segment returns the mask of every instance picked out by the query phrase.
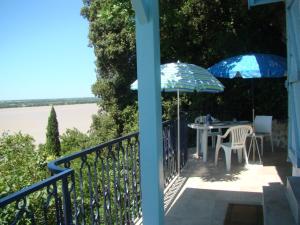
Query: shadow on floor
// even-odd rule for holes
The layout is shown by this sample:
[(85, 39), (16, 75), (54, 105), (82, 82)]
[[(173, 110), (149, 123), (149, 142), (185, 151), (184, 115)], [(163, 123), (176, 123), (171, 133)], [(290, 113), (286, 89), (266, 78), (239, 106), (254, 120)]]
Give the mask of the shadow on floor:
[[(189, 151), (190, 164), (184, 169), (188, 170), (190, 176), (193, 175), (199, 176), (205, 181), (215, 182), (216, 181), (235, 181), (239, 179), (238, 177), (242, 172), (247, 170), (244, 163), (238, 163), (237, 158), (237, 154), (232, 154), (232, 159), (231, 172), (226, 172), (225, 157), (224, 151), (220, 150), (217, 168), (214, 164), (214, 150), (210, 148), (208, 152), (208, 159), (207, 163), (203, 163), (202, 158), (198, 159), (192, 159), (195, 152), (195, 148), (191, 148)], [(264, 150), (265, 148), (264, 154), (262, 157), (262, 166), (273, 166), (275, 167), (280, 178), (283, 183), (286, 184), (286, 177), (292, 175), (292, 167), (291, 163), (287, 161), (287, 150), (280, 148), (274, 148), (274, 152), (271, 151), (271, 147), (269, 143), (265, 143)], [(256, 161), (252, 161), (252, 156), (249, 157), (249, 165), (260, 164), (256, 155)], [(200, 170), (195, 170), (200, 164), (204, 167)]]
[(237, 154), (232, 154), (232, 160), (231, 171), (229, 172), (226, 171), (225, 159), (225, 155), (223, 151), (220, 151), (218, 159), (218, 164), (216, 167), (214, 164), (214, 150), (209, 149), (208, 154), (208, 159), (206, 163), (202, 162), (202, 158), (198, 159), (191, 159), (195, 152), (194, 148), (190, 149), (190, 161), (184, 169), (183, 174), (187, 174), (190, 176), (197, 176), (201, 177), (205, 181), (215, 182), (218, 181), (235, 181), (239, 179), (238, 176), (243, 171), (247, 170), (243, 163), (238, 163)]
[(264, 153), (263, 160), (263, 165), (266, 166), (273, 166), (275, 167), (280, 178), (284, 185), (285, 184), (286, 186), (287, 176), (292, 176), (292, 165), (287, 159), (287, 151), (283, 149), (277, 148), (275, 148), (273, 153), (270, 150)]
[(165, 190), (164, 197), (164, 207), (165, 211), (168, 211), (170, 207), (171, 207), (175, 200), (178, 195), (188, 179), (188, 177), (179, 176), (172, 184), (166, 192)]

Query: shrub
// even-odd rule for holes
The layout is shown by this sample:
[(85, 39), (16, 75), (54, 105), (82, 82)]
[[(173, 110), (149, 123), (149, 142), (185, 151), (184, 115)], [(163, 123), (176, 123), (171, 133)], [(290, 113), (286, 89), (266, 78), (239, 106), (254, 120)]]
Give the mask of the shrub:
[(46, 136), (46, 148), (48, 152), (48, 153), (53, 154), (56, 156), (60, 156), (61, 147), (60, 144), (59, 136), (58, 123), (55, 110), (53, 106), (52, 106), (49, 118), (48, 119), (47, 131)]
[(30, 185), (44, 178), (47, 174), (46, 169), (41, 168), (39, 162), (41, 162), (41, 158), (39, 155), (39, 151), (35, 149), (34, 140), (31, 136), (20, 133), (12, 134), (3, 133), (0, 137), (0, 196), (5, 196), (10, 193), (17, 191), (22, 188)]

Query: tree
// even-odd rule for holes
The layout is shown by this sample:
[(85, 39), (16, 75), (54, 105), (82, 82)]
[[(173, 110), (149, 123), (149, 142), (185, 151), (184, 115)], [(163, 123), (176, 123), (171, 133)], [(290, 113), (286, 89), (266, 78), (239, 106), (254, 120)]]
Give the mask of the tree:
[(61, 149), (59, 136), (58, 123), (55, 110), (53, 106), (52, 106), (49, 118), (48, 119), (47, 131), (46, 136), (46, 148), (48, 152), (49, 153), (54, 155), (58, 157), (59, 156), (60, 156)]
[[(124, 124), (122, 112), (127, 106), (132, 104), (135, 97), (135, 93), (131, 92), (129, 88), (130, 83), (133, 82), (136, 76), (135, 67), (135, 45), (134, 14), (130, 1), (124, 1), (114, 0), (110, 1), (104, 0), (95, 0), (91, 1), (85, 1), (81, 13), (90, 23), (89, 32), (90, 45), (93, 46), (96, 57), (96, 64), (97, 80), (92, 89), (93, 93), (100, 98), (101, 108), (106, 112), (104, 114), (100, 112), (98, 117), (105, 117), (106, 120), (112, 120), (116, 127), (116, 135), (118, 136), (123, 132)], [(93, 123), (98, 123), (99, 119), (95, 118)], [(96, 127), (100, 131), (102, 128)]]
[(69, 154), (80, 151), (81, 150), (94, 145), (98, 144), (100, 143), (93, 143), (90, 136), (88, 134), (80, 132), (77, 128), (72, 128), (74, 129), (67, 129), (61, 136), (61, 146), (62, 154), (66, 155)]

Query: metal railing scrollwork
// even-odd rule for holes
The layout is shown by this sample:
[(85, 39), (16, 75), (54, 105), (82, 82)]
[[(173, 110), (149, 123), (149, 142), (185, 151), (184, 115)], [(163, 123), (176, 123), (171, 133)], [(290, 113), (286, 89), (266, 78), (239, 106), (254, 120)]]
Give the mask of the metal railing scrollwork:
[[(72, 179), (73, 175), (73, 171), (69, 169), (64, 171), (59, 174), (54, 175), (44, 180), (32, 185), (12, 194), (0, 199), (0, 216), (1, 216), (0, 220), (2, 224), (64, 224), (70, 224), (64, 212), (64, 200), (66, 196), (63, 190), (65, 184), (67, 184), (63, 181), (69, 178)], [(38, 199), (38, 201), (31, 204), (32, 199)]]
[[(141, 200), (141, 186), (139, 151), (139, 133), (137, 132), (96, 146), (58, 159), (49, 163), (48, 167), (51, 172), (52, 176), (42, 181), (23, 189), (4, 198), (0, 199), (0, 216), (6, 215), (7, 224), (78, 224), (82, 225), (87, 224), (133, 224), (142, 218)], [(175, 178), (178, 173), (177, 168), (177, 152), (176, 121), (163, 122), (163, 151), (165, 187)], [(181, 168), (185, 165), (187, 153), (184, 140), (181, 147)], [(30, 203), (31, 195), (38, 195), (38, 202)], [(187, 137), (182, 123), (181, 140)], [(186, 120), (182, 120), (184, 124)]]

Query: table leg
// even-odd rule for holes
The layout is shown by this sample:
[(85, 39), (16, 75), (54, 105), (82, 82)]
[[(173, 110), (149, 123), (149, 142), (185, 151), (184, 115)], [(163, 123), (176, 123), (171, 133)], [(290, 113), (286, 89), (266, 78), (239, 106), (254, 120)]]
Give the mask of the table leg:
[(199, 144), (200, 136), (200, 131), (198, 128), (196, 131), (196, 157), (198, 158), (200, 154), (200, 142)]
[(203, 129), (202, 133), (201, 144), (201, 150), (203, 153), (203, 161), (206, 162), (207, 162), (207, 141), (208, 131), (207, 129)]
[(255, 141), (256, 143), (256, 137), (254, 136), (252, 136), (253, 140), (253, 147), (252, 145), (253, 149), (253, 161), (255, 161), (255, 157), (256, 147)]

